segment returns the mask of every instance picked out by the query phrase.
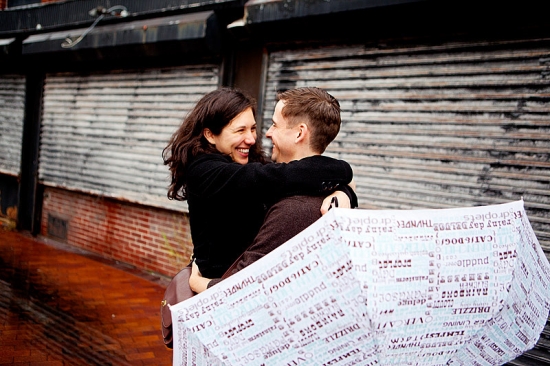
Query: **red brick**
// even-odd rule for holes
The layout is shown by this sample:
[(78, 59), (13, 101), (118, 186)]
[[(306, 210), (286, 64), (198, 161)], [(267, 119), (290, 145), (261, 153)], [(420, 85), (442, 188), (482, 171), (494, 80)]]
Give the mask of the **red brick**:
[(68, 230), (66, 242), (71, 245), (95, 252), (132, 265), (170, 276), (173, 274), (171, 269), (181, 267), (172, 252), (176, 251), (178, 255), (188, 258), (192, 250), (192, 246), (189, 231), (187, 214), (176, 214), (172, 211), (165, 210), (99, 198), (89, 195), (67, 191), (55, 188), (47, 188), (48, 198), (44, 200), (42, 234), (47, 236), (47, 215), (51, 214), (57, 217), (62, 217), (68, 219)]

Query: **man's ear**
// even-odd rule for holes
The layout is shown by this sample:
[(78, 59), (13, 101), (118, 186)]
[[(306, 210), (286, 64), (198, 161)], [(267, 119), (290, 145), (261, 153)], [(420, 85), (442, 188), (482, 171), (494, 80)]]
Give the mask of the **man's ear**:
[(299, 142), (305, 139), (307, 136), (309, 132), (307, 124), (301, 123), (298, 125), (298, 133), (295, 141), (298, 142)]
[(207, 141), (213, 145), (215, 145), (215, 142), (214, 135), (209, 128), (204, 128), (203, 132), (203, 136), (207, 139)]

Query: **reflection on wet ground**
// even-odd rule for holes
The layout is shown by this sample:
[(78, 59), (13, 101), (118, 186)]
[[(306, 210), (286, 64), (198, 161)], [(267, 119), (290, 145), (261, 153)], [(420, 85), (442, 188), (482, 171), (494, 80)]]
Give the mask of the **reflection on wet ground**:
[[(171, 365), (172, 351), (165, 348), (160, 334), (160, 302), (168, 281), (141, 273), (130, 268), (55, 242), (37, 240), (25, 234), (0, 230), (0, 365), (30, 365), (34, 366), (91, 365), (111, 366), (124, 365)], [(539, 341), (545, 348), (535, 348), (508, 364), (521, 366), (548, 365), (548, 324)]]
[(165, 348), (160, 333), (159, 307), (167, 280), (145, 275), (128, 267), (79, 251), (58, 243), (41, 241), (23, 233), (0, 231), (0, 365), (171, 365), (172, 351)]

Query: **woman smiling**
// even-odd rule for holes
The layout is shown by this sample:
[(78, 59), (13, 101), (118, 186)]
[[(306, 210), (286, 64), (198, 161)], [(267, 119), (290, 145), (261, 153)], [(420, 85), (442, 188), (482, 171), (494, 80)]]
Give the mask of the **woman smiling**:
[(164, 164), (170, 166), (171, 182), (168, 192), (168, 199), (187, 200), (195, 260), (203, 277), (220, 278), (238, 256), (251, 244), (263, 221), (267, 208), (282, 197), (300, 193), (312, 195), (328, 195), (327, 188), (347, 185), (352, 179), (352, 169), (347, 162), (322, 156), (317, 156), (284, 164), (267, 163), (257, 140), (254, 101), (240, 90), (221, 88), (205, 95), (186, 117), (163, 151)]

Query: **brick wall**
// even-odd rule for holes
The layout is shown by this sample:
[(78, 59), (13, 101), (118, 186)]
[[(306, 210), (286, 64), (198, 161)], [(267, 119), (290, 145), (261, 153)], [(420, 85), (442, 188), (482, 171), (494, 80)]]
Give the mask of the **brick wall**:
[(189, 229), (188, 215), (171, 211), (142, 206), (105, 198), (53, 188), (46, 188), (44, 194), (41, 234), (54, 239), (99, 254), (104, 257), (126, 263), (141, 269), (169, 276), (173, 276), (182, 267), (187, 264), (192, 252), (192, 247)]

